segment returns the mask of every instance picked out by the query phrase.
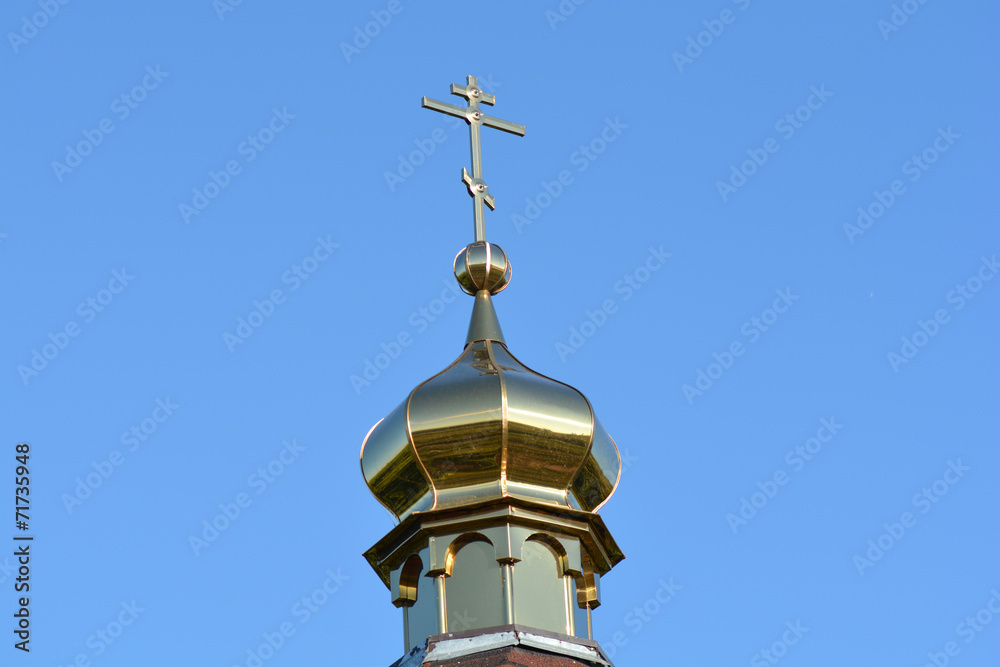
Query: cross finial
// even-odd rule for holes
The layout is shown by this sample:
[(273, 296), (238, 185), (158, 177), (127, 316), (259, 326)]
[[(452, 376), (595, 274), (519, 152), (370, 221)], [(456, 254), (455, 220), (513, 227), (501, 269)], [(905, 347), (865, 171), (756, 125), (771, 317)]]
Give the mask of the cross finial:
[(464, 108), (430, 99), (426, 96), (421, 99), (423, 107), (464, 119), (469, 123), (472, 161), (472, 174), (462, 167), (462, 179), (474, 201), (475, 237), (476, 242), (485, 241), (484, 203), (494, 210), (494, 201), (486, 184), (483, 180), (480, 135), (480, 126), (484, 125), (523, 137), (526, 131), (524, 126), (487, 115), (480, 109), (479, 104), (495, 105), (495, 96), (487, 93), (480, 88), (476, 77), (469, 75), (465, 86), (451, 84), (451, 94), (465, 97), (468, 101), (468, 107)]

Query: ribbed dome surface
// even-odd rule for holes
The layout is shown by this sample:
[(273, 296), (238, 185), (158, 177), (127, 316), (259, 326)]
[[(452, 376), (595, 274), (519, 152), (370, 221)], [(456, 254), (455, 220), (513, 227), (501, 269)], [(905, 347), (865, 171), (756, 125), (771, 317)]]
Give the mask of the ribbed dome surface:
[(598, 509), (614, 491), (620, 476), (620, 460), (617, 447), (594, 414), (589, 402), (578, 390), (530, 370), (511, 355), (502, 341), (488, 339), (470, 341), (455, 363), (414, 389), (406, 400), (370, 431), (361, 448), (362, 473), (373, 494), (400, 520), (414, 511), (448, 508), (508, 496), (590, 511)]

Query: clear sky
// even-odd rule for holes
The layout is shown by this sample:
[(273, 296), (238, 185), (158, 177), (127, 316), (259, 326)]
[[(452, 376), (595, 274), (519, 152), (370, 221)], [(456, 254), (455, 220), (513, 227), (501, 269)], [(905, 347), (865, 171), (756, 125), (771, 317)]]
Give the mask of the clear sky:
[(360, 554), (394, 525), (363, 484), (357, 454), (368, 428), (461, 352), (473, 300), (453, 297), (452, 257), (472, 238), (472, 206), (459, 175), (469, 164), (468, 129), (420, 106), (421, 96), (459, 103), (448, 88), (471, 74), (496, 95), (495, 116), (526, 125), (526, 137), (483, 131), (484, 173), (498, 209), (487, 213), (487, 238), (505, 248), (514, 266), (513, 283), (494, 301), (511, 351), (530, 367), (583, 390), (627, 461), (619, 489), (601, 513), (628, 558), (605, 578), (594, 631), (618, 665), (996, 665), (1000, 659), (1000, 499), (997, 415), (999, 267), (996, 3), (905, 0), (785, 3), (741, 0), (670, 2), (277, 2), (222, 0), (133, 3), (8, 0), (0, 11), (4, 116), (0, 253), (4, 304), (1, 489), (13, 501), (16, 443), (30, 442), (30, 530), (4, 529), (0, 540), (31, 533), (30, 655), (14, 649), (15, 558), (0, 556), (1, 665), (388, 665), (402, 653), (401, 614)]

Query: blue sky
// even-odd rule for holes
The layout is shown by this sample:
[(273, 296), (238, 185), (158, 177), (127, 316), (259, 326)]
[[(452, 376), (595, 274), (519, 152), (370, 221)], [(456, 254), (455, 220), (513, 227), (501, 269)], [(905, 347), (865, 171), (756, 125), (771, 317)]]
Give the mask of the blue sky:
[(1000, 652), (1000, 460), (997, 445), (999, 267), (995, 3), (938, 1), (807, 3), (713, 0), (678, 3), (544, 2), (219, 2), (126, 3), (11, 0), (1, 11), (5, 121), (0, 266), (5, 302), (2, 414), (6, 491), (12, 494), (16, 443), (30, 442), (31, 653), (13, 649), (14, 577), (10, 560), (0, 559), (0, 606), (9, 620), (0, 663), (40, 665), (253, 665), (255, 653), (269, 665), (388, 665), (402, 653), (401, 615), (360, 554), (394, 525), (362, 482), (357, 460), (363, 435), (418, 383), (447, 366), (461, 352), (472, 299), (451, 299), (453, 255), (472, 239), (472, 206), (458, 175), (469, 160), (466, 128), (419, 106), (421, 96), (452, 102), (448, 87), (471, 74), (496, 95), (495, 116), (526, 125), (526, 137), (484, 131), (484, 175), (498, 206), (486, 219), (487, 238), (503, 247), (514, 265), (512, 284), (495, 302), (511, 351), (532, 368), (582, 389), (627, 461), (620, 487), (601, 513), (628, 558), (605, 578), (594, 631), (618, 665), (994, 665)]

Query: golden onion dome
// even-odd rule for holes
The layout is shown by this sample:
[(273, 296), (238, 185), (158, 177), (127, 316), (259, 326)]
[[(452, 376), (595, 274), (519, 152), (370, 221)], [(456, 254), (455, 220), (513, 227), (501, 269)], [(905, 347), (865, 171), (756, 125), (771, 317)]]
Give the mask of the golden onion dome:
[(464, 248), (455, 259), (455, 274), (464, 291), (476, 297), (465, 348), (459, 357), (444, 370), (417, 386), (395, 410), (371, 428), (362, 445), (361, 464), (364, 480), (378, 500), (400, 519), (416, 512), (457, 507), (496, 498), (511, 497), (594, 512), (611, 496), (620, 478), (621, 464), (618, 449), (581, 391), (528, 369), (508, 351), (490, 298), (509, 284), (511, 266), (500, 246), (481, 241)]

